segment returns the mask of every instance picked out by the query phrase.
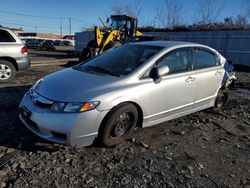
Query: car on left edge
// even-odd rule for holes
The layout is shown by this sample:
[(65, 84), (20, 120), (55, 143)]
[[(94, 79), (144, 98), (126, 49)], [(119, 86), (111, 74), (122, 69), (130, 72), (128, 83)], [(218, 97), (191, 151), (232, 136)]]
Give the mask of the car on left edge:
[(30, 65), (30, 61), (28, 57), (28, 52), (27, 48), (18, 36), (11, 31), (11, 30), (4, 28), (0, 28), (0, 83), (8, 82), (9, 81), (13, 78), (14, 78), (17, 71), (21, 71), (27, 69)]

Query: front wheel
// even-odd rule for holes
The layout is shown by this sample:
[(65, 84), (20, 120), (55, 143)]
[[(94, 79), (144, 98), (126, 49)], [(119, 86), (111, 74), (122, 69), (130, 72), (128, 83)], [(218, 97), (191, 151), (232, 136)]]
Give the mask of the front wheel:
[(8, 82), (9, 81), (15, 76), (16, 72), (15, 68), (11, 62), (4, 60), (0, 60), (0, 83)]
[(111, 146), (116, 145), (122, 142), (127, 139), (137, 124), (138, 120), (138, 113), (137, 109), (134, 105), (130, 104), (122, 104), (111, 110), (107, 117), (104, 121), (100, 128), (99, 133), (99, 138), (102, 143), (107, 146)]

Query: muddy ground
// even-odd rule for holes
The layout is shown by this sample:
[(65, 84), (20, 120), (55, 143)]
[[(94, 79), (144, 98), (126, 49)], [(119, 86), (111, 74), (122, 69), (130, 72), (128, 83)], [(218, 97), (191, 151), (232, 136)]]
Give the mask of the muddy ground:
[(109, 148), (94, 146), (78, 149), (67, 146), (47, 142), (35, 136), (22, 125), (18, 118), (18, 106), (22, 97), (37, 80), (47, 74), (65, 68), (57, 64), (56, 66), (44, 66), (32, 67), (26, 71), (17, 75), (16, 79), (9, 83), (0, 85), (0, 187), (173, 187), (250, 187), (250, 73), (238, 72), (238, 82), (235, 89), (231, 91), (230, 100), (226, 109), (221, 113), (215, 114), (208, 110), (196, 113), (148, 128), (136, 130), (130, 139), (116, 147)]

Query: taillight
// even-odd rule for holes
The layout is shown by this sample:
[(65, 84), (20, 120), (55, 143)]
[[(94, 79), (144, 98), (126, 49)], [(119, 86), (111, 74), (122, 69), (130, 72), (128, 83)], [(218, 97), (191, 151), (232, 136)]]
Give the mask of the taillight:
[(23, 54), (27, 54), (28, 52), (28, 50), (26, 46), (23, 46), (21, 50), (22, 55)]

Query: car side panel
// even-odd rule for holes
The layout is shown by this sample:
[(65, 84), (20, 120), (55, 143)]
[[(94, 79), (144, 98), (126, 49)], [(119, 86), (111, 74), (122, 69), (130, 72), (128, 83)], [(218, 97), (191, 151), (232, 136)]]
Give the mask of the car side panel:
[(225, 73), (225, 71), (223, 67), (221, 66), (217, 66), (215, 67), (204, 69), (198, 70), (194, 72), (195, 74), (196, 81), (195, 90), (195, 103), (194, 108), (196, 108), (202, 106), (211, 106), (211, 102), (213, 104), (214, 101), (218, 91), (222, 85), (223, 77)]
[(21, 49), (24, 45), (23, 44), (9, 43), (0, 43), (0, 55), (1, 57), (5, 56), (14, 58), (19, 57), (24, 57), (28, 55), (25, 55), (21, 54)]
[(169, 75), (162, 78), (161, 82), (157, 84), (153, 80), (141, 81), (146, 83), (147, 91), (140, 99), (144, 105), (143, 109), (144, 111), (144, 119), (145, 123), (151, 125), (155, 124), (162, 119), (164, 119), (168, 116), (184, 112), (193, 108), (194, 100), (194, 82), (188, 82), (186, 81), (192, 73), (187, 72), (187, 73), (176, 74), (174, 75)]

